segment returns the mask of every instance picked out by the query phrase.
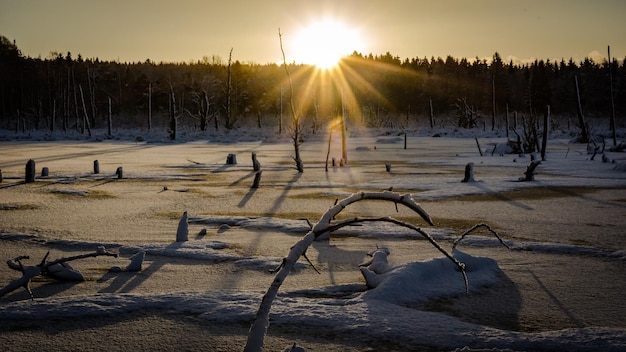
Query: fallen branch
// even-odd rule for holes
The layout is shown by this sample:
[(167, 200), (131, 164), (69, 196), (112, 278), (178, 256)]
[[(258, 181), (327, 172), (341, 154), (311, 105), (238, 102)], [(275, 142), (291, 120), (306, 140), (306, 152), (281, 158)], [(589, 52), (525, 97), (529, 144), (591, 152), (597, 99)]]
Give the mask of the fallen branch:
[(250, 329), (246, 345), (243, 351), (261, 351), (264, 343), (264, 338), (269, 325), (269, 315), (271, 307), (280, 287), (295, 265), (298, 259), (305, 254), (309, 246), (322, 235), (332, 232), (344, 227), (367, 221), (380, 221), (389, 222), (415, 230), (430, 241), (435, 247), (454, 262), (458, 266), (464, 277), (467, 286), (467, 279), (464, 265), (455, 259), (436, 243), (434, 239), (416, 226), (388, 217), (370, 219), (366, 218), (354, 218), (333, 222), (336, 216), (348, 206), (359, 201), (368, 200), (382, 200), (404, 205), (415, 212), (430, 225), (434, 225), (430, 217), (422, 207), (414, 201), (409, 194), (402, 195), (388, 191), (382, 192), (364, 192), (356, 193), (342, 200), (326, 211), (318, 222), (312, 227), (310, 231), (291, 248), (288, 255), (284, 258), (272, 283), (263, 297), (260, 305)]
[(34, 277), (42, 275), (57, 279), (64, 279), (64, 277), (70, 277), (76, 279), (78, 275), (64, 276), (62, 272), (70, 270), (75, 273), (81, 274), (64, 263), (76, 260), (91, 257), (95, 257), (103, 255), (117, 257), (117, 254), (107, 251), (103, 246), (99, 246), (95, 252), (63, 258), (48, 262), (47, 259), (49, 252), (45, 255), (40, 264), (32, 266), (23, 266), (21, 260), (30, 258), (27, 256), (20, 256), (6, 261), (9, 268), (22, 272), (22, 277), (12, 281), (7, 285), (0, 289), (0, 297), (17, 289), (23, 286), (33, 300), (34, 296), (30, 287), (30, 282)]
[(472, 232), (478, 229), (483, 227), (485, 228), (497, 238), (502, 245), (509, 249), (511, 249), (502, 239), (489, 225), (483, 223), (475, 225), (474, 226), (466, 231), (456, 240), (454, 242), (452, 248), (453, 253), (459, 243), (468, 235)]

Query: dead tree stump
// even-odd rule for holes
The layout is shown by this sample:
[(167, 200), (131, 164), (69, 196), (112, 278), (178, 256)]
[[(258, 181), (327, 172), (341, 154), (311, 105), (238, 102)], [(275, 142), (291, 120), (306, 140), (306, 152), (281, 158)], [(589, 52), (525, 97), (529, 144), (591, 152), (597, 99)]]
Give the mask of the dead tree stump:
[(463, 183), (470, 182), (475, 182), (474, 177), (474, 164), (475, 163), (471, 162), (467, 164), (465, 168), (465, 173), (464, 178), (462, 181)]
[(94, 160), (93, 165), (93, 171), (94, 169), (93, 173), (95, 174), (99, 174), (100, 172), (99, 162), (98, 160)]
[(45, 177), (49, 176), (49, 168), (47, 167), (43, 167), (41, 173), (41, 177)]
[(123, 177), (123, 166), (122, 168), (121, 166), (116, 169), (116, 174), (118, 178), (118, 179), (122, 179)]
[(25, 183), (35, 182), (35, 161), (31, 159), (26, 163), (25, 172)]
[(524, 173), (525, 177), (518, 179), (521, 181), (535, 181), (534, 177), (536, 173), (536, 169), (537, 167), (541, 162), (540, 160), (536, 160), (531, 162), (531, 163), (527, 168), (526, 172)]
[(227, 165), (237, 165), (236, 154), (232, 154), (228, 154), (226, 162)]
[(252, 159), (253, 167), (253, 171), (257, 172), (260, 171), (261, 165), (260, 167), (260, 163), (257, 158), (256, 153), (252, 152)]
[(186, 210), (179, 221), (176, 237), (176, 242), (183, 242), (188, 241), (188, 214)]
[(260, 170), (256, 172), (253, 183), (251, 187), (251, 188), (255, 189), (259, 188), (260, 184), (261, 177), (262, 175), (262, 170), (261, 172)]
[(3, 181), (2, 171), (0, 168), (0, 183), (4, 182)]
[(385, 163), (385, 168), (387, 172), (391, 172), (391, 164), (389, 163)]

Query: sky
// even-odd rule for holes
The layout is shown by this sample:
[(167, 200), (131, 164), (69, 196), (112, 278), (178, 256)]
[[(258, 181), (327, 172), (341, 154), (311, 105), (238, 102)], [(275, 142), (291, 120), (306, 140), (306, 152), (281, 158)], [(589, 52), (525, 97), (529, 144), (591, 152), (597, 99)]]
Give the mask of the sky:
[[(356, 50), (364, 54), (383, 54), (387, 52), (402, 59), (420, 57), (491, 58), (496, 51), (504, 60), (525, 61), (539, 59), (582, 61), (586, 56), (599, 60), (607, 56), (607, 47), (611, 46), (611, 56), (620, 60), (626, 58), (626, 0), (528, 0), (524, 1), (502, 0), (344, 0), (340, 1), (280, 0), (246, 1), (242, 0), (216, 1), (196, 0), (158, 1), (150, 0), (0, 0), (0, 34), (15, 42), (25, 56), (46, 58), (52, 52), (80, 54), (85, 58), (130, 62), (150, 60), (156, 62), (189, 62), (216, 55), (226, 60), (232, 47), (233, 60), (263, 64), (282, 61), (278, 31), (280, 27), (287, 61), (307, 62), (301, 48), (309, 41), (298, 34), (311, 23), (329, 18), (358, 34), (359, 39), (342, 44), (346, 55)], [(311, 45), (312, 51), (324, 51)]]

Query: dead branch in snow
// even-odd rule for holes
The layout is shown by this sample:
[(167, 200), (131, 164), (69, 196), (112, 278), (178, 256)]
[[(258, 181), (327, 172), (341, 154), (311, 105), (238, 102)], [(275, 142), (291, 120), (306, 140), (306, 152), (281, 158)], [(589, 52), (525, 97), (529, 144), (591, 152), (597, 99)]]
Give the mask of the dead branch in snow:
[(309, 246), (322, 235), (335, 231), (346, 226), (350, 226), (363, 222), (374, 222), (379, 221), (393, 223), (414, 230), (423, 236), (441, 252), (458, 266), (463, 275), (467, 288), (467, 278), (464, 265), (454, 258), (445, 250), (428, 234), (414, 225), (388, 217), (374, 218), (353, 218), (335, 221), (335, 217), (347, 207), (356, 202), (367, 200), (377, 200), (390, 202), (403, 205), (412, 210), (430, 225), (434, 225), (430, 217), (422, 207), (413, 200), (409, 193), (402, 195), (389, 191), (382, 192), (364, 192), (356, 193), (338, 202), (323, 214), (319, 221), (314, 225), (304, 237), (291, 247), (288, 256), (284, 258), (271, 285), (263, 297), (250, 330), (244, 351), (261, 351), (264, 343), (264, 338), (269, 325), (269, 315), (271, 307), (280, 287), (295, 265), (298, 259), (305, 254)]
[(12, 281), (7, 285), (0, 289), (0, 297), (17, 289), (23, 286), (27, 291), (33, 300), (34, 296), (30, 288), (30, 282), (34, 277), (42, 275), (57, 279), (72, 281), (78, 280), (80, 281), (84, 280), (81, 274), (65, 263), (90, 257), (95, 257), (103, 255), (117, 257), (118, 255), (107, 250), (103, 246), (99, 246), (95, 252), (62, 258), (52, 261), (47, 261), (50, 251), (45, 255), (40, 264), (32, 266), (24, 266), (21, 261), (24, 259), (29, 259), (29, 256), (19, 256), (6, 262), (9, 268), (22, 272), (22, 277)]
[(452, 249), (452, 251), (454, 251), (459, 243), (468, 235), (472, 232), (480, 228), (485, 228), (491, 233), (499, 240), (502, 245), (509, 249), (511, 249), (502, 239), (489, 225), (482, 223), (480, 224), (474, 225), (474, 226), (463, 233), (458, 239), (454, 241)]

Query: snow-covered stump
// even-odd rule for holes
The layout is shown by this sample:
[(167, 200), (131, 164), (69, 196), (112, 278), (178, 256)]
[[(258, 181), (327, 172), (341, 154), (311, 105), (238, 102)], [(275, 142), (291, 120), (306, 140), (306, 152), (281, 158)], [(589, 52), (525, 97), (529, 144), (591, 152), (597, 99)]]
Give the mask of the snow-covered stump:
[(531, 164), (526, 168), (528, 169), (524, 172), (525, 176), (520, 178), (519, 181), (535, 181), (534, 177), (536, 173), (536, 169), (541, 162), (540, 160), (535, 160), (531, 162)]
[(474, 175), (474, 164), (472, 161), (465, 166), (465, 173), (464, 178), (461, 182), (465, 183), (468, 182), (475, 182)]
[(41, 173), (41, 177), (48, 177), (49, 175), (49, 168), (47, 167), (43, 167)]
[(251, 154), (252, 159), (253, 171), (256, 172), (260, 171), (261, 167), (260, 162), (258, 161), (256, 153), (252, 152)]
[(377, 287), (381, 283), (383, 278), (382, 274), (389, 272), (392, 268), (388, 263), (387, 257), (388, 257), (390, 253), (387, 247), (379, 248), (375, 251), (368, 253), (372, 258), (372, 259), (359, 265), (361, 273), (366, 281), (367, 287), (371, 289)]
[(257, 171), (254, 178), (253, 183), (251, 187), (251, 188), (255, 189), (259, 188), (260, 184), (261, 177), (262, 175), (262, 171)]
[(228, 154), (227, 157), (226, 164), (229, 165), (237, 165), (236, 154), (230, 153), (232, 154)]
[(116, 174), (118, 179), (122, 179), (123, 177), (123, 166), (122, 168), (121, 166), (116, 169)]
[(34, 160), (30, 159), (26, 164), (25, 169), (25, 183), (30, 183), (35, 181), (35, 168), (36, 168)]
[(111, 267), (110, 271), (113, 272), (138, 272), (142, 270), (142, 266), (146, 253), (145, 251), (140, 251), (135, 254), (130, 258), (131, 262), (124, 268), (122, 268), (118, 266)]
[(94, 160), (93, 165), (93, 172), (94, 174), (98, 174), (100, 173), (100, 169), (99, 162), (98, 160)]
[(188, 216), (187, 211), (185, 211), (182, 216), (179, 222), (176, 237), (176, 242), (183, 242), (188, 241)]
[(386, 172), (391, 172), (391, 164), (389, 163), (385, 163), (385, 166)]

